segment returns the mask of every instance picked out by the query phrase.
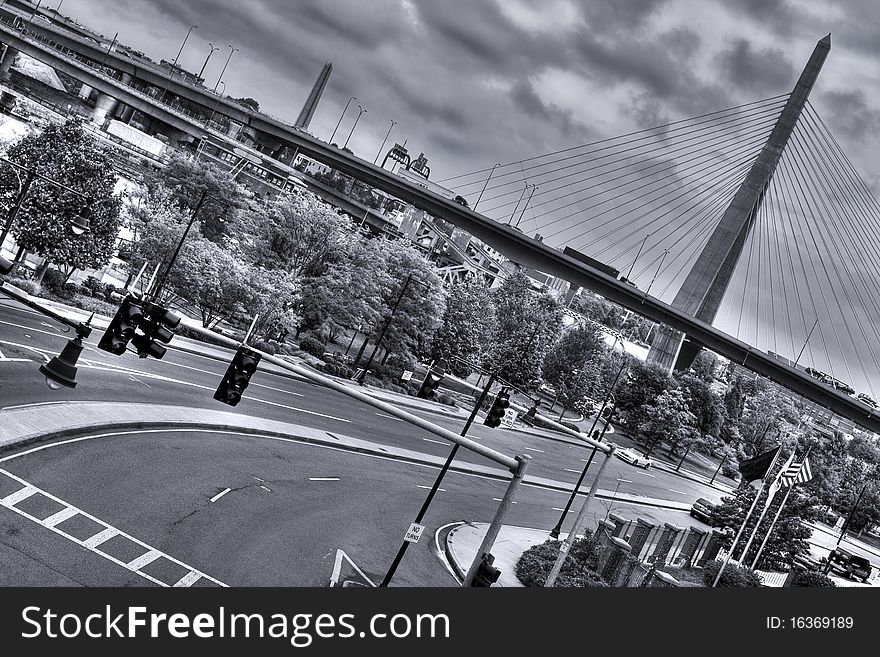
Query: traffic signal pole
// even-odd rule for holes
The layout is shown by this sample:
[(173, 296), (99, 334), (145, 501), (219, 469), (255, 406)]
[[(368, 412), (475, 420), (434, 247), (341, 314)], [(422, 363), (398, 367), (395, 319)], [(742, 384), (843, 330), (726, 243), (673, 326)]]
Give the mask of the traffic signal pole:
[[(421, 523), (441, 483), (457, 453), (460, 445), (454, 444), (447, 458), (414, 521), (417, 525)], [(479, 399), (476, 403), (461, 433), (462, 438), (466, 435), (478, 411), (481, 407), (494, 381), (494, 373), (490, 378)], [(410, 543), (409, 541), (404, 540), (380, 586), (387, 587), (396, 571)]]

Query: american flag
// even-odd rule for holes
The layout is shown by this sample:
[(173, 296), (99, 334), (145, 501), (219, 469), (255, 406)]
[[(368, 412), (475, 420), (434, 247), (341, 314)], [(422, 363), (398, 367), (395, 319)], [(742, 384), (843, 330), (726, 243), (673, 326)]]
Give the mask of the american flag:
[(783, 473), (780, 480), (781, 487), (786, 488), (800, 483), (804, 483), (811, 480), (813, 476), (808, 458), (804, 458), (803, 462), (797, 463), (793, 463), (788, 466)]

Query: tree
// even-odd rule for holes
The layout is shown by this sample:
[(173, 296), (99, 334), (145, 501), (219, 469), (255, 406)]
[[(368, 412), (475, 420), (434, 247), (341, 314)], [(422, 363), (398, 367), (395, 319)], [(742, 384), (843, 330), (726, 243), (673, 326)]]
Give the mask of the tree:
[(336, 212), (334, 208), (311, 194), (289, 194), (279, 196), (275, 200), (256, 209), (242, 213), (237, 222), (235, 232), (239, 242), (237, 246), (242, 255), (259, 266), (269, 269), (283, 270), (298, 278), (322, 276), (330, 264), (342, 260), (345, 252), (357, 238), (351, 229), (351, 222), (349, 218)]
[(718, 367), (718, 359), (713, 353), (703, 348), (697, 356), (691, 368), (693, 375), (707, 384), (712, 384), (715, 380)]
[(715, 436), (719, 435), (724, 417), (721, 401), (717, 394), (711, 389), (705, 379), (692, 374), (685, 373), (678, 376), (677, 381), (684, 391), (688, 408), (695, 417), (694, 426), (701, 435)]
[(654, 402), (647, 405), (644, 409), (645, 419), (638, 425), (636, 437), (646, 446), (646, 456), (650, 455), (655, 448), (665, 441), (670, 445), (670, 452), (676, 451), (693, 439), (695, 416), (688, 410), (683, 390), (671, 387), (658, 396)]
[[(40, 132), (25, 137), (9, 149), (8, 159), (36, 171), (40, 174), (91, 198), (89, 221), (90, 231), (76, 237), (69, 229), (70, 221), (84, 210), (85, 202), (80, 196), (40, 179), (34, 179), (11, 231), (19, 247), (46, 257), (46, 264), (40, 271), (40, 279), (49, 262), (59, 264), (67, 279), (78, 269), (97, 268), (105, 264), (112, 255), (121, 223), (120, 215), (121, 199), (113, 193), (116, 181), (112, 157), (84, 128), (80, 119), (73, 118), (61, 124), (49, 124)], [(8, 165), (0, 169), (0, 187), (5, 191), (0, 200), (4, 214), (10, 212), (24, 175)]]
[(494, 321), (494, 309), (488, 288), (477, 279), (469, 278), (455, 283), (449, 288), (446, 306), (442, 322), (433, 337), (431, 357), (436, 360), (446, 358), (448, 371), (457, 376), (466, 377), (473, 371), (468, 362), (478, 362), (481, 351), (489, 338)]
[(564, 333), (560, 339), (548, 350), (543, 362), (543, 378), (554, 387), (563, 406), (562, 418), (566, 407), (571, 407), (584, 398), (590, 390), (596, 389), (601, 377), (603, 362), (606, 358), (606, 348), (599, 331), (593, 325), (583, 324), (575, 327)]
[(493, 371), (501, 378), (514, 385), (524, 389), (531, 389), (538, 383), (545, 351), (558, 339), (562, 324), (562, 308), (558, 301), (549, 294), (532, 292), (529, 278), (521, 272), (516, 272), (507, 278), (494, 294), (495, 312), (495, 323), (490, 346), (484, 357), (484, 366)]
[(182, 155), (174, 155), (166, 166), (147, 179), (146, 183), (151, 193), (159, 184), (169, 190), (172, 201), (187, 213), (194, 212), (203, 193), (208, 192), (197, 217), (203, 236), (213, 241), (220, 242), (227, 231), (227, 226), (234, 222), (237, 211), (247, 207), (248, 194), (228, 171), (204, 160), (196, 161)]
[(616, 396), (618, 410), (629, 426), (637, 427), (646, 419), (645, 407), (658, 398), (671, 384), (671, 378), (665, 368), (652, 363), (634, 360), (629, 368), (627, 378), (618, 385)]
[(254, 99), (249, 97), (243, 98), (232, 98), (231, 100), (247, 107), (255, 111), (259, 111), (259, 102)]
[[(722, 547), (730, 549), (735, 534), (739, 530), (756, 495), (760, 495), (754, 511), (745, 527), (732, 557), (750, 566), (785, 495), (785, 491), (778, 491), (764, 517), (747, 554), (741, 554), (757, 523), (766, 498), (766, 490), (757, 491), (746, 483), (735, 490), (732, 496), (724, 497), (713, 511), (710, 521), (711, 526), (728, 529), (722, 540)], [(758, 568), (781, 570), (786, 569), (794, 556), (809, 549), (808, 540), (813, 532), (805, 523), (815, 520), (815, 515), (808, 495), (802, 495), (798, 489), (792, 492), (775, 525), (757, 565)], [(774, 469), (767, 478), (774, 476), (778, 469)]]

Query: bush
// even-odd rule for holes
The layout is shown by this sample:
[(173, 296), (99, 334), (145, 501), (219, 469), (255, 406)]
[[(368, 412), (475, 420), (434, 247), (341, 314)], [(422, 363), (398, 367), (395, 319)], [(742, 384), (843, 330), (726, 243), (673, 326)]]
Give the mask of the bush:
[(455, 407), (457, 407), (457, 402), (455, 398), (448, 394), (439, 391), (435, 393), (434, 401), (443, 404)]
[(272, 355), (276, 355), (276, 350), (275, 346), (263, 340), (256, 340), (252, 342), (252, 346), (257, 349), (267, 354)]
[(42, 285), (45, 289), (54, 294), (60, 295), (64, 295), (65, 280), (65, 276), (60, 270), (52, 268), (48, 268), (45, 273), (42, 280)]
[[(758, 574), (749, 568), (740, 566), (732, 562), (728, 562), (718, 583), (717, 587), (757, 587), (761, 586), (761, 580)], [(723, 562), (719, 559), (706, 564), (703, 574), (703, 582), (705, 586), (711, 587)]]
[(828, 576), (818, 572), (812, 571), (803, 571), (796, 575), (791, 585), (795, 587), (834, 587), (838, 586)]
[(7, 278), (6, 280), (12, 285), (22, 290), (31, 296), (39, 296), (42, 291), (41, 285), (33, 280), (22, 278)]
[[(608, 587), (594, 570), (598, 557), (595, 546), (590, 537), (586, 536), (573, 542), (566, 560), (555, 583), (555, 587)], [(527, 550), (522, 554), (515, 567), (516, 576), (526, 587), (543, 587), (545, 582), (559, 554), (560, 541), (549, 540)]]
[(96, 296), (104, 296), (103, 284), (94, 276), (89, 276), (80, 284), (84, 291), (83, 294), (87, 291), (89, 296), (95, 297)]
[(313, 335), (305, 335), (300, 341), (299, 346), (300, 350), (320, 358), (325, 351), (325, 346), (323, 342)]
[(113, 317), (119, 306), (107, 302), (99, 298), (94, 298), (77, 295), (72, 298), (72, 305), (84, 310), (108, 317)]

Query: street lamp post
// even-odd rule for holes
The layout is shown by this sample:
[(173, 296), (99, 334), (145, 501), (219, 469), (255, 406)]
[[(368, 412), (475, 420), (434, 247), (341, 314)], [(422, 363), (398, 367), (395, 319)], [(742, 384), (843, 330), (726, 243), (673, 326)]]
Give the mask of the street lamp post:
[(532, 185), (532, 189), (526, 202), (515, 225), (517, 228), (522, 219), (526, 210), (537, 187), (536, 185)]
[(168, 275), (174, 264), (181, 248), (195, 220), (207, 197), (207, 190), (204, 190), (197, 204), (192, 213), (182, 236), (175, 248), (169, 263), (156, 285), (155, 291), (151, 294), (154, 298), (159, 299), (163, 287)]
[[(591, 464), (597, 450), (595, 445), (591, 454), (580, 476), (556, 525), (550, 533), (550, 537), (554, 539), (558, 539), (560, 534), (562, 525)], [(591, 437), (599, 418), (602, 414), (610, 399), (614, 397), (613, 391), (627, 364), (625, 359), (611, 384), (601, 407), (594, 420), (588, 436)], [(602, 433), (603, 436), (610, 422), (610, 415)]]
[(359, 112), (349, 134), (343, 146), (343, 149), (347, 147), (349, 141), (360, 118), (362, 114), (368, 111), (360, 105), (358, 106)]
[(219, 85), (222, 78), (234, 52), (241, 50), (235, 47), (230, 44), (227, 44), (230, 49), (231, 49), (223, 68), (218, 79), (218, 81), (213, 89), (215, 92)]
[(169, 76), (169, 80), (173, 77), (174, 71), (177, 65), (178, 60), (191, 33), (193, 29), (197, 29), (198, 26), (192, 25), (189, 29), (174, 60), (172, 64), (171, 69)]
[(220, 100), (222, 99), (225, 93), (226, 86), (224, 81), (218, 81), (218, 84), (222, 84), (223, 88), (215, 102), (210, 115), (206, 124), (209, 127), (219, 105)]
[(347, 102), (338, 122), (337, 123), (331, 136), (328, 143), (332, 143), (334, 137), (342, 121), (351, 101), (358, 99), (352, 95)]
[(219, 50), (219, 47), (214, 47), (209, 41), (209, 46), (211, 49), (199, 73), (198, 78), (203, 80), (202, 75), (206, 67), (209, 60), (215, 51)]
[(720, 462), (709, 483), (711, 485), (720, 471), (723, 465), (727, 458), (727, 454), (725, 453), (722, 457), (721, 461)]
[(478, 204), (482, 196), (485, 191), (492, 176), (494, 172), (497, 167), (501, 166), (501, 163), (495, 163), (493, 166), (487, 179), (475, 203), (473, 209), (476, 210)]
[(846, 534), (847, 529), (854, 514), (867, 487), (867, 481), (862, 486), (860, 491), (841, 528), (840, 534), (837, 540), (835, 547), (838, 547)]
[(391, 120), (390, 126), (382, 142), (375, 158), (374, 159), (374, 164), (376, 164), (384, 146), (387, 140), (390, 135), (391, 130), (393, 129), (394, 125), (398, 123), (396, 120)]
[(513, 211), (510, 216), (507, 223), (509, 226), (518, 208), (520, 203), (525, 195), (526, 192), (531, 185), (528, 183), (526, 183), (521, 194), (521, 195), (516, 204)]

